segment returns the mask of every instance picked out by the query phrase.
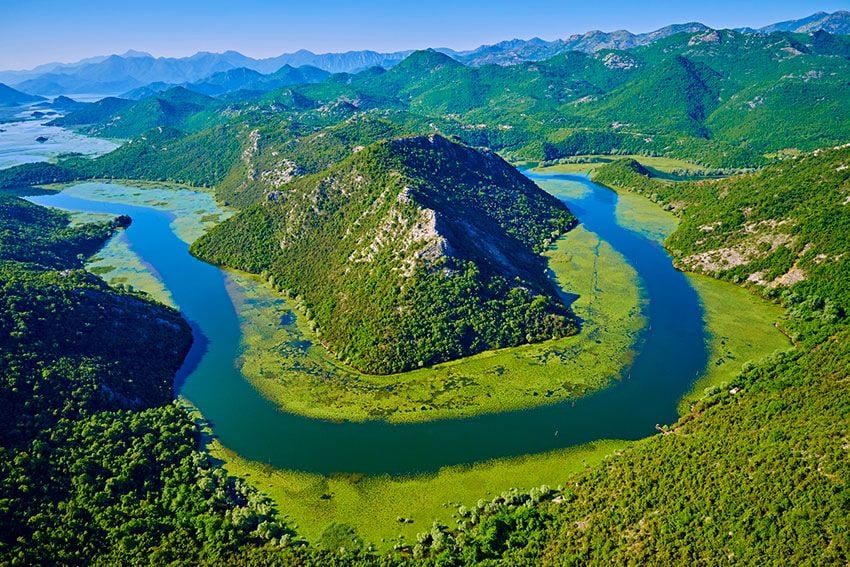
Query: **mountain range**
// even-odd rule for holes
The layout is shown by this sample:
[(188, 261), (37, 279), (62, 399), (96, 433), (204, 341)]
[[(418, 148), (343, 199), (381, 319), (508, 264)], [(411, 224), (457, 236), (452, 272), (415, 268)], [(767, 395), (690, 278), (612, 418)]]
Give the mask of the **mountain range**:
[[(241, 69), (267, 75), (278, 72), (286, 65), (293, 68), (314, 67), (329, 73), (351, 73), (374, 67), (391, 67), (410, 55), (413, 50), (382, 53), (368, 50), (318, 54), (305, 50), (269, 58), (255, 59), (234, 51), (220, 53), (200, 52), (185, 58), (157, 58), (145, 52), (128, 50), (125, 54), (94, 57), (70, 64), (50, 63), (25, 71), (0, 71), (0, 81), (29, 94), (46, 95), (81, 93), (119, 94), (160, 83), (161, 88), (150, 90), (151, 94), (172, 86), (206, 82), (216, 74)], [(646, 45), (681, 32), (707, 31), (709, 26), (696, 22), (667, 26), (651, 32), (636, 34), (623, 30), (608, 32), (596, 30), (551, 41), (535, 38), (527, 40), (515, 39), (464, 51), (441, 48), (435, 49), (467, 65), (476, 66), (491, 64), (503, 65), (543, 60), (568, 51), (591, 53), (606, 49), (626, 49)], [(776, 23), (759, 29), (745, 28), (738, 30), (748, 33), (771, 33), (779, 31), (798, 33), (810, 33), (821, 30), (840, 35), (850, 34), (850, 11), (839, 11), (829, 14), (820, 12), (801, 19)], [(218, 95), (213, 87), (198, 92)]]

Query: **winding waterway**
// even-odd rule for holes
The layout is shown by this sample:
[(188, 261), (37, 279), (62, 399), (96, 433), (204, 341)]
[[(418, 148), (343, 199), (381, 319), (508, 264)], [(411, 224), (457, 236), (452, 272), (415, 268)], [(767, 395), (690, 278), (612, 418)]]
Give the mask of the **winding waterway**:
[(249, 384), (235, 366), (241, 339), (239, 319), (227, 290), (226, 273), (189, 255), (188, 245), (174, 234), (169, 213), (153, 208), (85, 199), (61, 193), (30, 198), (34, 203), (71, 210), (130, 215), (134, 220), (125, 235), (134, 251), (155, 270), (194, 330), (196, 341), (177, 380), (177, 390), (199, 408), (222, 443), (245, 458), (283, 468), (319, 473), (408, 474), (435, 471), (444, 466), (542, 452), (603, 439), (636, 439), (653, 434), (657, 423), (669, 423), (677, 419), (676, 404), (706, 365), (707, 355), (704, 324), (698, 296), (683, 274), (673, 268), (669, 257), (658, 243), (618, 224), (616, 216), (617, 194), (580, 176), (531, 176), (542, 185), (563, 183), (584, 185), (582, 197), (563, 198), (583, 224), (619, 251), (638, 272), (647, 304), (645, 309), (646, 323), (633, 364), (608, 388), (582, 398), (531, 409), (452, 420), (395, 424), (384, 422), (332, 422), (283, 412)]

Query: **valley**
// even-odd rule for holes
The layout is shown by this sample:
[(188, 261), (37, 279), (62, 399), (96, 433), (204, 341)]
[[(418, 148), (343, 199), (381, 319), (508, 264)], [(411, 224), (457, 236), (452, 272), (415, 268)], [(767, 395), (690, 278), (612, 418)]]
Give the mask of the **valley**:
[[(0, 541), (0, 564), (476, 565), (695, 564), (844, 564), (850, 556), (850, 401), (845, 392), (850, 369), (850, 96), (850, 14), (839, 10), (757, 28), (716, 29), (694, 21), (642, 33), (593, 31), (553, 40), (511, 40), (464, 51), (444, 48), (249, 57), (234, 51), (159, 58), (137, 51), (1, 74), (0, 139), (0, 404)], [(68, 98), (72, 90), (122, 95)]]
[[(317, 342), (303, 315), (260, 279), (236, 271), (216, 274), (218, 292), (200, 292), (198, 275), (185, 279), (192, 284), (182, 292), (187, 261), (160, 259), (165, 243), (182, 249), (231, 213), (216, 206), (208, 193), (154, 184), (85, 183), (62, 188), (60, 193), (30, 198), (33, 202), (109, 215), (130, 214), (135, 223), (90, 260), (88, 266), (114, 284), (128, 285), (181, 308), (187, 315), (203, 351), (189, 357), (179, 380), (181, 396), (201, 412), (202, 423), (211, 423), (209, 447), (231, 473), (244, 477), (272, 498), (304, 535), (318, 540), (330, 523), (348, 524), (379, 548), (396, 543), (400, 534), (412, 539), (430, 519), (450, 520), (454, 505), (469, 505), (483, 496), (477, 484), (486, 480), (492, 495), (516, 486), (557, 485), (566, 465), (582, 471), (625, 445), (615, 429), (580, 440), (575, 448), (552, 450), (575, 442), (561, 413), (561, 400), (578, 398), (613, 381), (634, 380), (635, 357), (645, 348), (647, 292), (630, 262), (592, 231), (594, 220), (580, 204), (596, 203), (602, 223), (624, 227), (639, 239), (660, 242), (674, 230), (676, 219), (642, 197), (614, 195), (580, 178), (542, 172), (534, 178), (546, 189), (582, 212), (582, 225), (557, 241), (545, 254), (558, 287), (578, 296), (570, 303), (583, 323), (579, 336), (478, 355), (459, 361), (388, 377), (361, 374), (336, 362)], [(787, 340), (771, 326), (780, 313), (746, 293), (697, 280), (705, 310), (707, 355), (713, 369), (697, 386), (687, 377), (670, 392), (668, 383), (653, 391), (669, 400), (668, 413), (675, 408), (676, 393), (692, 389), (696, 401), (704, 389), (727, 381), (737, 373), (741, 363), (785, 347)], [(452, 438), (465, 464), (405, 460), (404, 469), (385, 462), (375, 467), (375, 459), (355, 441), (348, 470), (331, 428), (320, 427), (308, 445), (319, 455), (328, 455), (336, 467), (312, 460), (292, 460), (291, 448), (262, 435), (261, 431), (287, 432), (301, 443), (311, 430), (296, 415), (335, 422), (385, 420), (396, 424), (459, 419), (491, 413), (497, 422), (502, 412), (542, 406), (555, 409), (542, 415), (522, 413), (501, 428), (490, 418), (476, 426), (463, 419), (436, 440), (442, 450), (421, 451), (423, 441), (413, 430), (392, 443), (414, 446), (422, 457), (445, 456), (445, 438)], [(757, 339), (739, 341), (738, 318), (723, 319), (730, 312), (763, 322), (752, 329)], [(594, 417), (592, 421), (608, 427), (624, 412), (608, 398), (604, 407), (617, 409), (607, 418)], [(234, 403), (254, 417), (249, 424), (226, 419)], [(480, 456), (462, 438), (481, 446), (484, 434), (500, 441)], [(413, 509), (398, 496), (411, 491), (429, 494)], [(558, 434), (541, 444), (529, 440), (545, 430)], [(229, 359), (236, 362), (229, 381), (221, 378)], [(275, 422), (258, 422), (258, 415), (284, 416)], [(352, 433), (372, 438), (384, 427)], [(509, 431), (516, 442), (515, 457), (503, 431)], [(152, 226), (166, 226), (172, 237), (160, 229), (152, 239)], [(182, 305), (166, 282), (175, 282)], [(387, 454), (379, 441), (374, 454)], [(587, 423), (578, 427), (587, 436)], [(401, 477), (380, 474), (388, 470)]]

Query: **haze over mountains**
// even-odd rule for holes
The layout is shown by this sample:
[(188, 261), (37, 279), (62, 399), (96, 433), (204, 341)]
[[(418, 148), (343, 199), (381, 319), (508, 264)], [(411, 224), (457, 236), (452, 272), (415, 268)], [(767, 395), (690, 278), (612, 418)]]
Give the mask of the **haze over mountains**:
[[(234, 51), (220, 53), (200, 52), (185, 58), (154, 57), (145, 52), (131, 50), (121, 55), (98, 56), (70, 64), (50, 63), (25, 71), (0, 71), (0, 82), (32, 95), (51, 95), (81, 93), (120, 94), (140, 89), (132, 98), (138, 98), (164, 90), (170, 86), (201, 84), (195, 91), (214, 96), (233, 89), (226, 85), (249, 89), (267, 86), (266, 79), (259, 75), (281, 74), (285, 77), (272, 78), (273, 88), (295, 82), (315, 82), (324, 79), (324, 73), (356, 72), (372, 67), (391, 67), (409, 55), (413, 50), (383, 53), (368, 50), (320, 54), (304, 50), (264, 59), (255, 59)], [(467, 65), (507, 64), (543, 60), (568, 51), (594, 52), (605, 49), (627, 49), (648, 44), (681, 32), (707, 31), (709, 26), (696, 22), (666, 26), (653, 32), (637, 34), (624, 30), (605, 32), (596, 30), (551, 41), (534, 38), (528, 40), (514, 39), (465, 51), (442, 48), (436, 49)], [(833, 34), (850, 34), (850, 11), (840, 11), (830, 14), (820, 12), (802, 19), (776, 23), (759, 29), (744, 28), (740, 31), (752, 33), (770, 33), (778, 31), (801, 33), (812, 33), (821, 29)], [(237, 76), (220, 75), (228, 72)]]

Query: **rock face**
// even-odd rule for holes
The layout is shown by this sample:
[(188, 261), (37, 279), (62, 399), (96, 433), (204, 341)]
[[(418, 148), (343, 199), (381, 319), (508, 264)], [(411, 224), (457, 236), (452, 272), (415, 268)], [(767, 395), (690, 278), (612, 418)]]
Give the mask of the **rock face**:
[(546, 265), (539, 253), (554, 239), (574, 225), (576, 220), (561, 202), (547, 194), (495, 154), (464, 146), (436, 135), (382, 141), (362, 150), (335, 167), (284, 185), (270, 198), (215, 228), (192, 249), (207, 260), (269, 274), (274, 284), (296, 296), (325, 344), (342, 359), (367, 372), (390, 373), (463, 356), (491, 348), (510, 346), (575, 333), (576, 324), (545, 274)]

